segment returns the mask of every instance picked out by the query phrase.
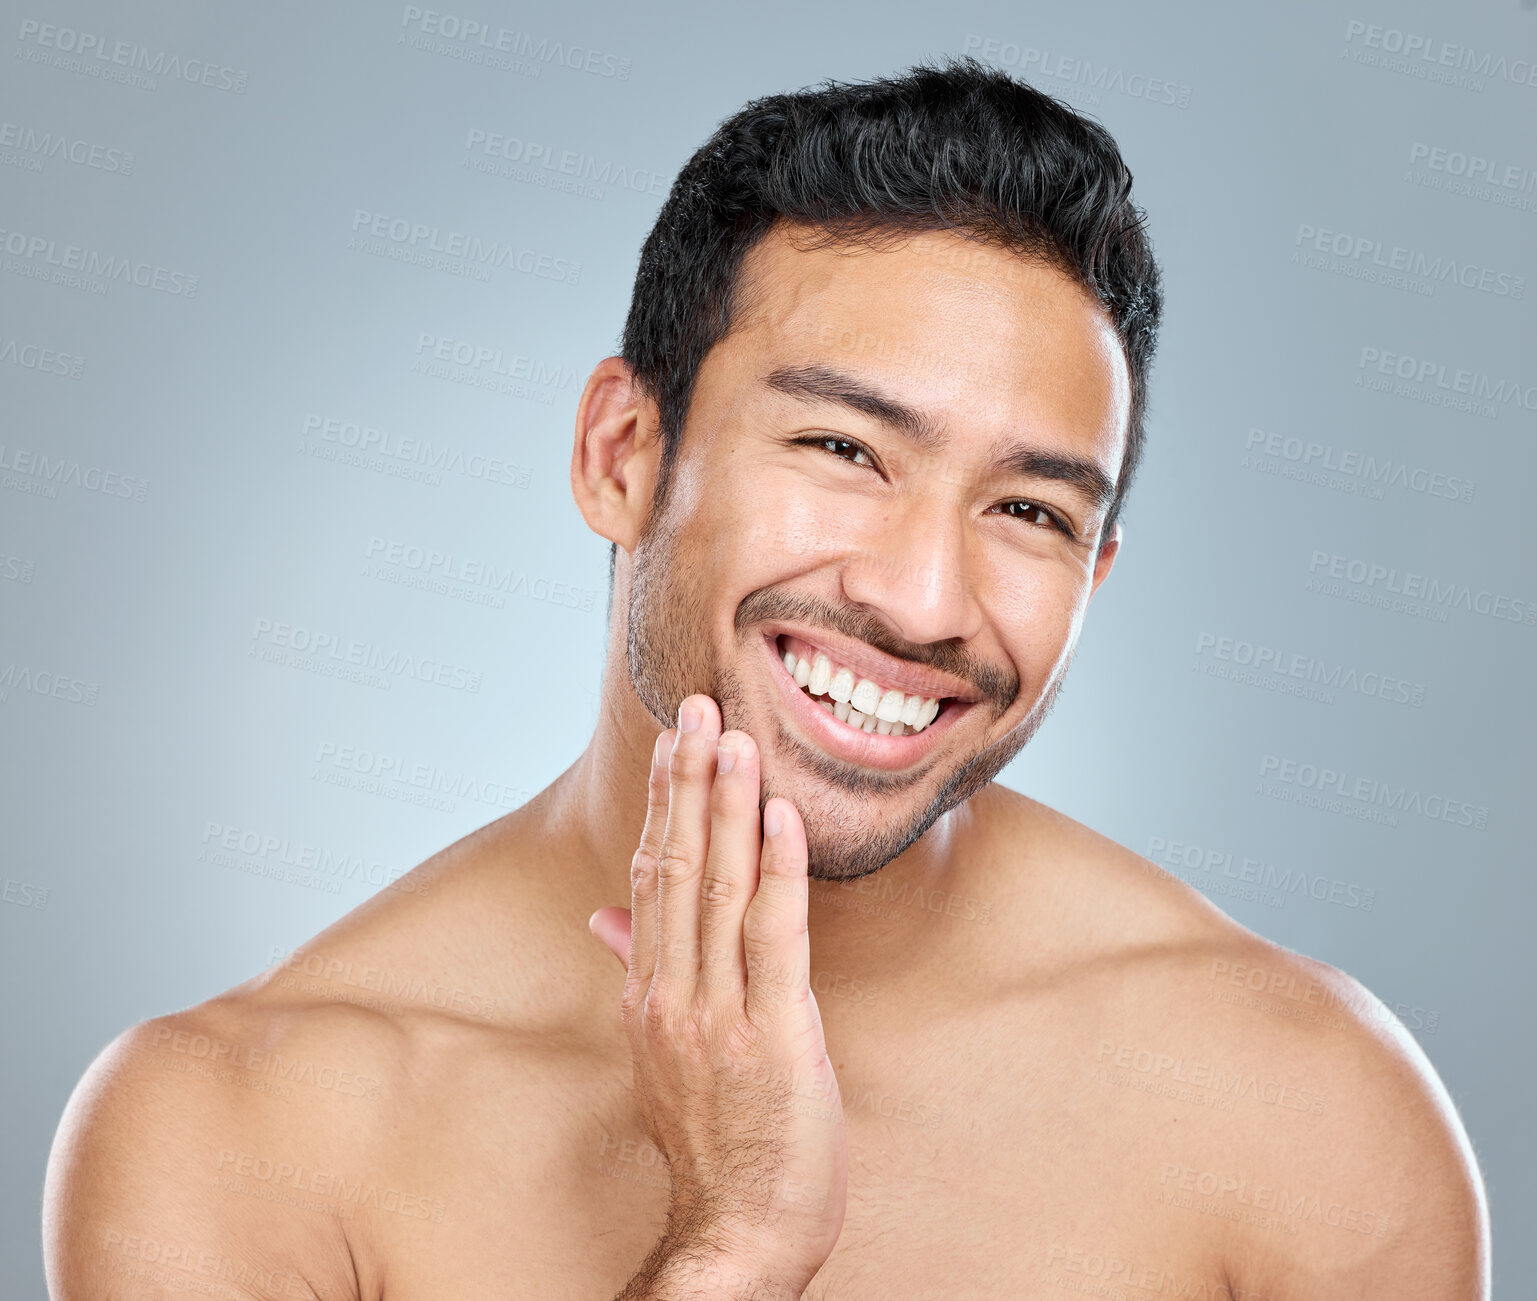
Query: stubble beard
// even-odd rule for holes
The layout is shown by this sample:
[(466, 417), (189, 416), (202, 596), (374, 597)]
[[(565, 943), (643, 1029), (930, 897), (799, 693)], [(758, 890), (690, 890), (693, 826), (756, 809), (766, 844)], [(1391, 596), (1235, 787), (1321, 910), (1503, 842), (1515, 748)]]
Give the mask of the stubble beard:
[[(1052, 709), (1074, 655), (1074, 646), (1026, 719), (1004, 736), (962, 762), (928, 801), (891, 827), (870, 827), (868, 798), (920, 787), (927, 778), (863, 768), (837, 759), (791, 735), (777, 713), (771, 715), (776, 755), (791, 756), (823, 786), (828, 794), (811, 806), (780, 788), (772, 772), (762, 771), (759, 810), (775, 794), (788, 799), (801, 811), (806, 833), (809, 878), (828, 881), (852, 880), (878, 871), (918, 840), (941, 817), (982, 790), (1032, 738)], [(719, 704), (723, 728), (751, 732), (746, 694), (735, 670), (714, 661), (700, 566), (677, 542), (678, 532), (662, 509), (652, 511), (651, 524), (638, 542), (632, 560), (626, 641), (627, 667), (636, 696), (662, 729), (674, 726), (682, 699), (697, 692), (709, 695)], [(789, 612), (795, 600), (767, 589), (753, 594), (744, 604)], [(971, 706), (1001, 716), (1014, 701), (1001, 705), (985, 700)]]

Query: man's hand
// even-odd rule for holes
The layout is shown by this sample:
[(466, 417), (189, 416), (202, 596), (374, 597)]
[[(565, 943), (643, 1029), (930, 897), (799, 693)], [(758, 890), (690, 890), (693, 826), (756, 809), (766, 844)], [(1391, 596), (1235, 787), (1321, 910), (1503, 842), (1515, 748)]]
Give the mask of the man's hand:
[(787, 799), (770, 799), (759, 817), (759, 750), (746, 732), (720, 732), (719, 708), (708, 696), (694, 695), (682, 702), (678, 728), (660, 734), (653, 754), (645, 828), (632, 862), (632, 909), (604, 908), (594, 913), (588, 925), (628, 966), (620, 1010), (632, 1050), (636, 1091), (647, 1133), (668, 1162), (672, 1180), (668, 1227), (644, 1274), (684, 1257), (719, 1262), (765, 1284), (764, 1294), (799, 1296), (834, 1248), (843, 1222), (846, 1198), (846, 1146), (841, 1102), (810, 980), (805, 832), (797, 810)]

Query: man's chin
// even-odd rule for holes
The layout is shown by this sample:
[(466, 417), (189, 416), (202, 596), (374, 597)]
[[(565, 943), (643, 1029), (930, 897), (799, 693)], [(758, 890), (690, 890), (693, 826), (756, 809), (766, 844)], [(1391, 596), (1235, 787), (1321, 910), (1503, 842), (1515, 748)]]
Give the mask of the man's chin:
[(930, 806), (915, 822), (909, 809), (903, 820), (907, 830), (895, 833), (889, 825), (879, 832), (864, 826), (860, 816), (833, 815), (815, 827), (815, 809), (802, 809), (807, 851), (805, 874), (814, 881), (855, 881), (880, 870), (899, 857), (931, 827), (941, 811)]

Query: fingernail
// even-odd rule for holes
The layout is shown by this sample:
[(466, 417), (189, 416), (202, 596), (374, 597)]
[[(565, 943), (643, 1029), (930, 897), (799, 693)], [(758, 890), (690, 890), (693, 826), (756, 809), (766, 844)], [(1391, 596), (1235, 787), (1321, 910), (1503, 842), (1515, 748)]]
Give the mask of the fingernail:
[(737, 759), (737, 753), (735, 749), (726, 745), (718, 745), (716, 769), (718, 773), (729, 773), (735, 766)]
[(783, 827), (783, 816), (781, 810), (775, 805), (770, 804), (764, 809), (763, 822), (764, 833), (771, 837), (779, 834)]
[(680, 707), (679, 718), (679, 728), (681, 732), (687, 733), (699, 728), (703, 712), (695, 705), (684, 704)]
[(653, 750), (653, 766), (659, 768), (665, 765), (670, 757), (671, 747), (667, 733), (667, 731), (658, 734)]

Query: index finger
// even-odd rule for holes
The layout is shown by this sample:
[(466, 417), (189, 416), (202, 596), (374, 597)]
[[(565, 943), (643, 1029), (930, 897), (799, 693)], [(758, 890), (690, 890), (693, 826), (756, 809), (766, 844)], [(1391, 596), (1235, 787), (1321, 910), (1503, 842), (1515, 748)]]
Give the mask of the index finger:
[(669, 728), (659, 734), (654, 747), (648, 782), (647, 813), (639, 844), (632, 859), (631, 874), (631, 932), (629, 978), (643, 988), (649, 986), (656, 962), (659, 857), (668, 815), (669, 795), (669, 759), (678, 734), (676, 728)]

